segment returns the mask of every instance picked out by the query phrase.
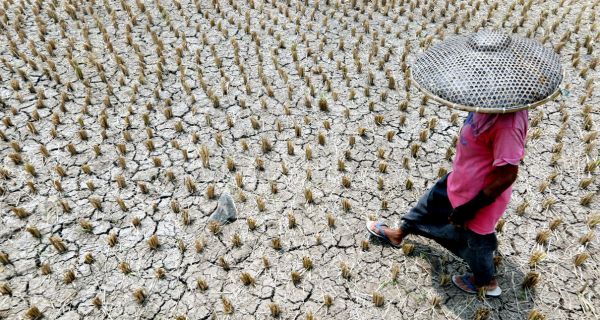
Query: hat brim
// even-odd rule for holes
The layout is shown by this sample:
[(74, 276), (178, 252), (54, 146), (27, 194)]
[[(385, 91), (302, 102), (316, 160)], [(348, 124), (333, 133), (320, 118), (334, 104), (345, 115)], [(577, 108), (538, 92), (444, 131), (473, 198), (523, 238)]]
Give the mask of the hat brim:
[(515, 112), (522, 110), (531, 109), (542, 105), (557, 98), (560, 94), (560, 88), (558, 85), (554, 92), (544, 99), (531, 103), (523, 105), (519, 105), (507, 108), (505, 107), (499, 108), (470, 106), (452, 102), (445, 99), (434, 94), (425, 88), (413, 77), (411, 68), (409, 66), (408, 70), (411, 81), (415, 86), (429, 98), (435, 101), (452, 108), (470, 112), (500, 114)]

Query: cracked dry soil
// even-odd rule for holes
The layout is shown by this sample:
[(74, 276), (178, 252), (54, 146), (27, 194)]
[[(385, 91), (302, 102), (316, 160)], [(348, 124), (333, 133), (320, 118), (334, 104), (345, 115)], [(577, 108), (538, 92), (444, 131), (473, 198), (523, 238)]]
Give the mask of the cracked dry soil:
[[(401, 319), (598, 319), (600, 299), (598, 244), (598, 104), (599, 1), (393, 0), (360, 1), (163, 0), (2, 0), (0, 6), (0, 208), (0, 318), (95, 319), (222, 319)], [(457, 134), (465, 113), (428, 102), (405, 77), (407, 64), (428, 47), (446, 37), (484, 29), (495, 28), (539, 40), (559, 52), (565, 73), (563, 97), (531, 111), (527, 151), (508, 211), (499, 225), (498, 281), (504, 292), (501, 298), (481, 300), (448, 285), (448, 275), (467, 270), (467, 266), (428, 240), (411, 236), (402, 251), (368, 241), (363, 221), (373, 217), (393, 224), (439, 176), (450, 170)], [(206, 223), (222, 192), (233, 194), (238, 210), (238, 220), (222, 227)]]

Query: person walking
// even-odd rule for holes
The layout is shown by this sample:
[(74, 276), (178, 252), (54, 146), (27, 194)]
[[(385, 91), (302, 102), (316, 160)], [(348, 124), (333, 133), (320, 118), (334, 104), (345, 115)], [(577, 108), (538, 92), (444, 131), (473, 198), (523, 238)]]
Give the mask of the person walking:
[(558, 87), (562, 79), (562, 72), (558, 58), (554, 52), (532, 41), (494, 31), (484, 31), (472, 35), (453, 38), (438, 44), (418, 58), (411, 68), (413, 78), (420, 89), (435, 100), (452, 107), (470, 111), (460, 131), (451, 172), (440, 179), (424, 194), (413, 208), (401, 218), (398, 228), (391, 228), (379, 221), (367, 221), (366, 226), (369, 233), (395, 247), (400, 247), (403, 240), (409, 234), (420, 235), (434, 240), (467, 263), (472, 273), (452, 276), (452, 282), (463, 291), (473, 294), (481, 293), (494, 297), (499, 296), (502, 291), (495, 278), (494, 252), (497, 248), (496, 225), (509, 204), (513, 184), (517, 179), (519, 165), (524, 156), (528, 126), (528, 114), (527, 109), (545, 103), (558, 95)]

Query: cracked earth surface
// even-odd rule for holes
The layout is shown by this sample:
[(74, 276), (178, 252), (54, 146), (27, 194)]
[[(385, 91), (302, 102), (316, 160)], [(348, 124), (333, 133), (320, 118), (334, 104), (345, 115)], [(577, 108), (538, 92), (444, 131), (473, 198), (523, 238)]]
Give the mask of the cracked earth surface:
[[(598, 319), (600, 296), (597, 226), (600, 222), (597, 185), (599, 99), (598, 86), (599, 1), (335, 1), (65, 0), (3, 0), (0, 6), (0, 153), (1, 157), (0, 188), (0, 319), (33, 318), (248, 319), (276, 317), (287, 319)], [(450, 170), (453, 147), (465, 113), (428, 102), (405, 78), (406, 65), (430, 45), (456, 33), (462, 34), (491, 27), (537, 39), (559, 52), (565, 73), (561, 98), (531, 111), (527, 151), (509, 207), (498, 229), (499, 251), (498, 281), (504, 292), (501, 298), (480, 300), (449, 285), (447, 276), (468, 270), (466, 265), (431, 241), (410, 235), (401, 251), (368, 240), (363, 221), (379, 218), (393, 225), (441, 175)], [(224, 191), (235, 197), (239, 219), (216, 230), (207, 223)]]

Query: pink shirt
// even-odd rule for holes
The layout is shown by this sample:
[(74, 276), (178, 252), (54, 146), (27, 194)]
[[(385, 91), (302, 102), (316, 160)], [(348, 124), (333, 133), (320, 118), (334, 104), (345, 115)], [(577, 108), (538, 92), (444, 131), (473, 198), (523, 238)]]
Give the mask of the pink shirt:
[[(448, 178), (447, 185), (448, 196), (453, 208), (462, 205), (477, 195), (491, 181), (485, 181), (488, 174), (497, 166), (509, 164), (518, 165), (525, 153), (525, 143), (528, 126), (528, 115), (527, 110), (512, 113), (499, 115), (495, 123), (488, 129), (477, 136), (474, 135), (472, 121), (466, 121), (461, 130), (456, 149), (456, 154), (453, 164), (453, 170)], [(478, 234), (488, 234), (493, 233), (497, 222), (503, 214), (511, 198), (512, 186), (506, 189), (491, 205), (481, 209), (476, 215), (474, 219), (466, 223), (466, 227)]]

